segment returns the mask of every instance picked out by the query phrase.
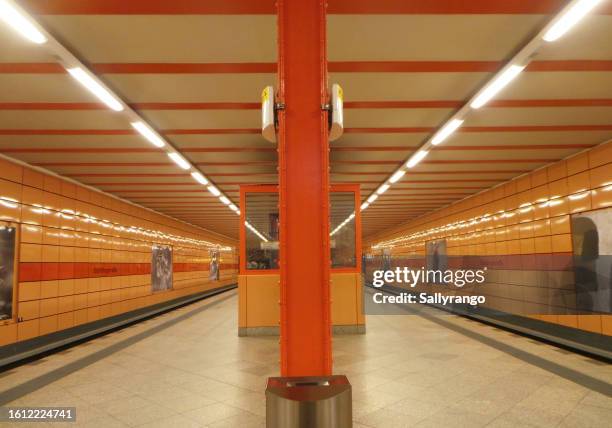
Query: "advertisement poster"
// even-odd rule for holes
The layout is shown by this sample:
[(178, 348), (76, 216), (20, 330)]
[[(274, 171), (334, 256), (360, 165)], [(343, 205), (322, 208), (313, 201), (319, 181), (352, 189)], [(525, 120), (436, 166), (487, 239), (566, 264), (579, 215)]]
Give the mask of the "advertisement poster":
[(576, 309), (588, 313), (593, 312), (608, 313), (612, 312), (612, 236), (609, 232), (612, 226), (612, 208), (609, 208), (571, 215), (572, 226), (572, 235), (574, 254), (574, 267), (576, 294)]
[(219, 267), (220, 255), (218, 250), (210, 250), (209, 253), (210, 258), (209, 271), (209, 280), (214, 281), (218, 281), (220, 276)]
[[(435, 241), (430, 241), (426, 243), (426, 266), (427, 270), (432, 271), (446, 271), (448, 268), (448, 264), (447, 249), (446, 240), (437, 240)], [(438, 283), (442, 284), (444, 282), (439, 279), (433, 281), (434, 283)]]
[(172, 248), (168, 246), (153, 246), (152, 251), (152, 259), (151, 276), (152, 290), (155, 292), (168, 290), (172, 289), (173, 279), (173, 269)]
[(0, 320), (12, 318), (13, 287), (14, 277), (14, 267), (15, 245), (16, 229), (0, 226)]

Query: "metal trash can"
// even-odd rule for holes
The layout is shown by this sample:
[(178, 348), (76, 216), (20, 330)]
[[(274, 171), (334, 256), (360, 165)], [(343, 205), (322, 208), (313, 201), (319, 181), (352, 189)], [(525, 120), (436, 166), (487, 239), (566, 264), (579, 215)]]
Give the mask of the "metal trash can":
[(342, 375), (323, 377), (277, 377), (269, 378), (266, 390), (266, 428), (352, 428), (352, 401), (351, 386), (346, 376)]

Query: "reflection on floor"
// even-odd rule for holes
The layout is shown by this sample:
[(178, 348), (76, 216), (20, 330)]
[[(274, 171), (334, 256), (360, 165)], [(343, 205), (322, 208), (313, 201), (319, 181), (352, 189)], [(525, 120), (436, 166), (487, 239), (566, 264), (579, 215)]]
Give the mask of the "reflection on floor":
[[(473, 427), (484, 426), (503, 427), (528, 426), (609, 427), (612, 420), (612, 366), (477, 323), (430, 309), (421, 315), (369, 316), (367, 335), (335, 337), (335, 372), (347, 374), (353, 386), (355, 427)], [(264, 387), (268, 376), (277, 375), (278, 338), (236, 337), (236, 292), (232, 291), (155, 318), (4, 373), (0, 377), (0, 405), (23, 406), (77, 406), (77, 422), (65, 425), (108, 428), (130, 426), (157, 427), (265, 427)], [(21, 423), (29, 428), (37, 425)]]

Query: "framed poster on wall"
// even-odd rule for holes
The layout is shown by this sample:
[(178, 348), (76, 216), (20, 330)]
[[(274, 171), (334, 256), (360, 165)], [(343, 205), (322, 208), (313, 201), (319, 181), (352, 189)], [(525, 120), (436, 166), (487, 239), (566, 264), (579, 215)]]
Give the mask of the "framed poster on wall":
[[(429, 271), (436, 271), (445, 272), (448, 268), (447, 244), (445, 240), (435, 240), (426, 242), (426, 269)], [(443, 284), (442, 275), (437, 280), (435, 275), (434, 278), (434, 283), (439, 284)]]
[(608, 314), (612, 312), (612, 236), (609, 232), (612, 226), (612, 207), (575, 214), (571, 216), (576, 300), (576, 310), (586, 313), (601, 313)]
[(172, 247), (157, 245), (152, 247), (152, 256), (151, 277), (152, 291), (155, 292), (169, 290), (173, 288), (173, 266)]
[(218, 281), (220, 276), (219, 268), (220, 256), (219, 250), (209, 250), (210, 261), (209, 266), (209, 280), (214, 281)]
[(0, 226), (0, 320), (12, 319), (13, 313), (13, 302), (15, 251), (16, 239), (16, 228), (4, 226)]

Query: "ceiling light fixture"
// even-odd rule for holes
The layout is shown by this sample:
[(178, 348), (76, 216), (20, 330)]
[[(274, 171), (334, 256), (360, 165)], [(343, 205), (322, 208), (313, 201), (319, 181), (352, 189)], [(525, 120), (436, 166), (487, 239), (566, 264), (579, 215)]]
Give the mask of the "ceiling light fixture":
[(124, 108), (121, 102), (95, 79), (94, 77), (80, 67), (76, 67), (72, 68), (67, 68), (68, 73), (72, 76), (110, 108), (115, 111), (122, 111)]
[(407, 169), (408, 168), (412, 168), (418, 164), (420, 162), (427, 156), (429, 152), (426, 150), (420, 150), (413, 154), (406, 164)]
[(389, 180), (389, 182), (394, 184), (395, 183), (399, 181), (406, 173), (406, 171), (402, 169), (400, 169), (393, 174)]
[(232, 204), (231, 203), (229, 199), (225, 196), (220, 196), (219, 198), (223, 204), (228, 205)]
[(377, 189), (377, 194), (381, 195), (387, 191), (389, 189), (390, 185), (388, 184), (384, 184)]
[(207, 185), (209, 183), (208, 180), (199, 172), (195, 171), (191, 173), (191, 176), (198, 182), (203, 185)]
[(602, 0), (579, 0), (565, 12), (563, 14), (551, 27), (544, 35), (543, 39), (548, 42), (552, 42), (560, 38), (576, 24), (596, 6)]
[(472, 108), (477, 109), (481, 108), (514, 79), (524, 70), (525, 66), (513, 64), (508, 67), (497, 77), (483, 89), (470, 105)]
[(449, 137), (453, 133), (463, 124), (464, 120), (455, 118), (450, 121), (437, 133), (436, 133), (431, 142), (433, 145), (437, 145), (441, 143)]
[(161, 148), (165, 146), (165, 143), (162, 138), (147, 125), (141, 121), (136, 122), (131, 122), (131, 126), (135, 129), (151, 143), (157, 147)]
[(176, 152), (168, 152), (168, 157), (174, 161), (178, 166), (184, 170), (187, 170), (191, 168), (191, 166), (188, 161), (185, 160), (181, 155)]
[(213, 194), (215, 196), (220, 196), (221, 194), (221, 192), (214, 186), (211, 185), (207, 187), (207, 188), (211, 194)]
[(43, 44), (47, 42), (47, 39), (42, 32), (37, 29), (35, 24), (33, 23), (12, 4), (5, 0), (0, 0), (0, 18), (8, 25), (27, 39), (36, 44)]
[(378, 198), (378, 194), (375, 193), (371, 195), (370, 196), (367, 200), (367, 202), (371, 204), (373, 202)]

